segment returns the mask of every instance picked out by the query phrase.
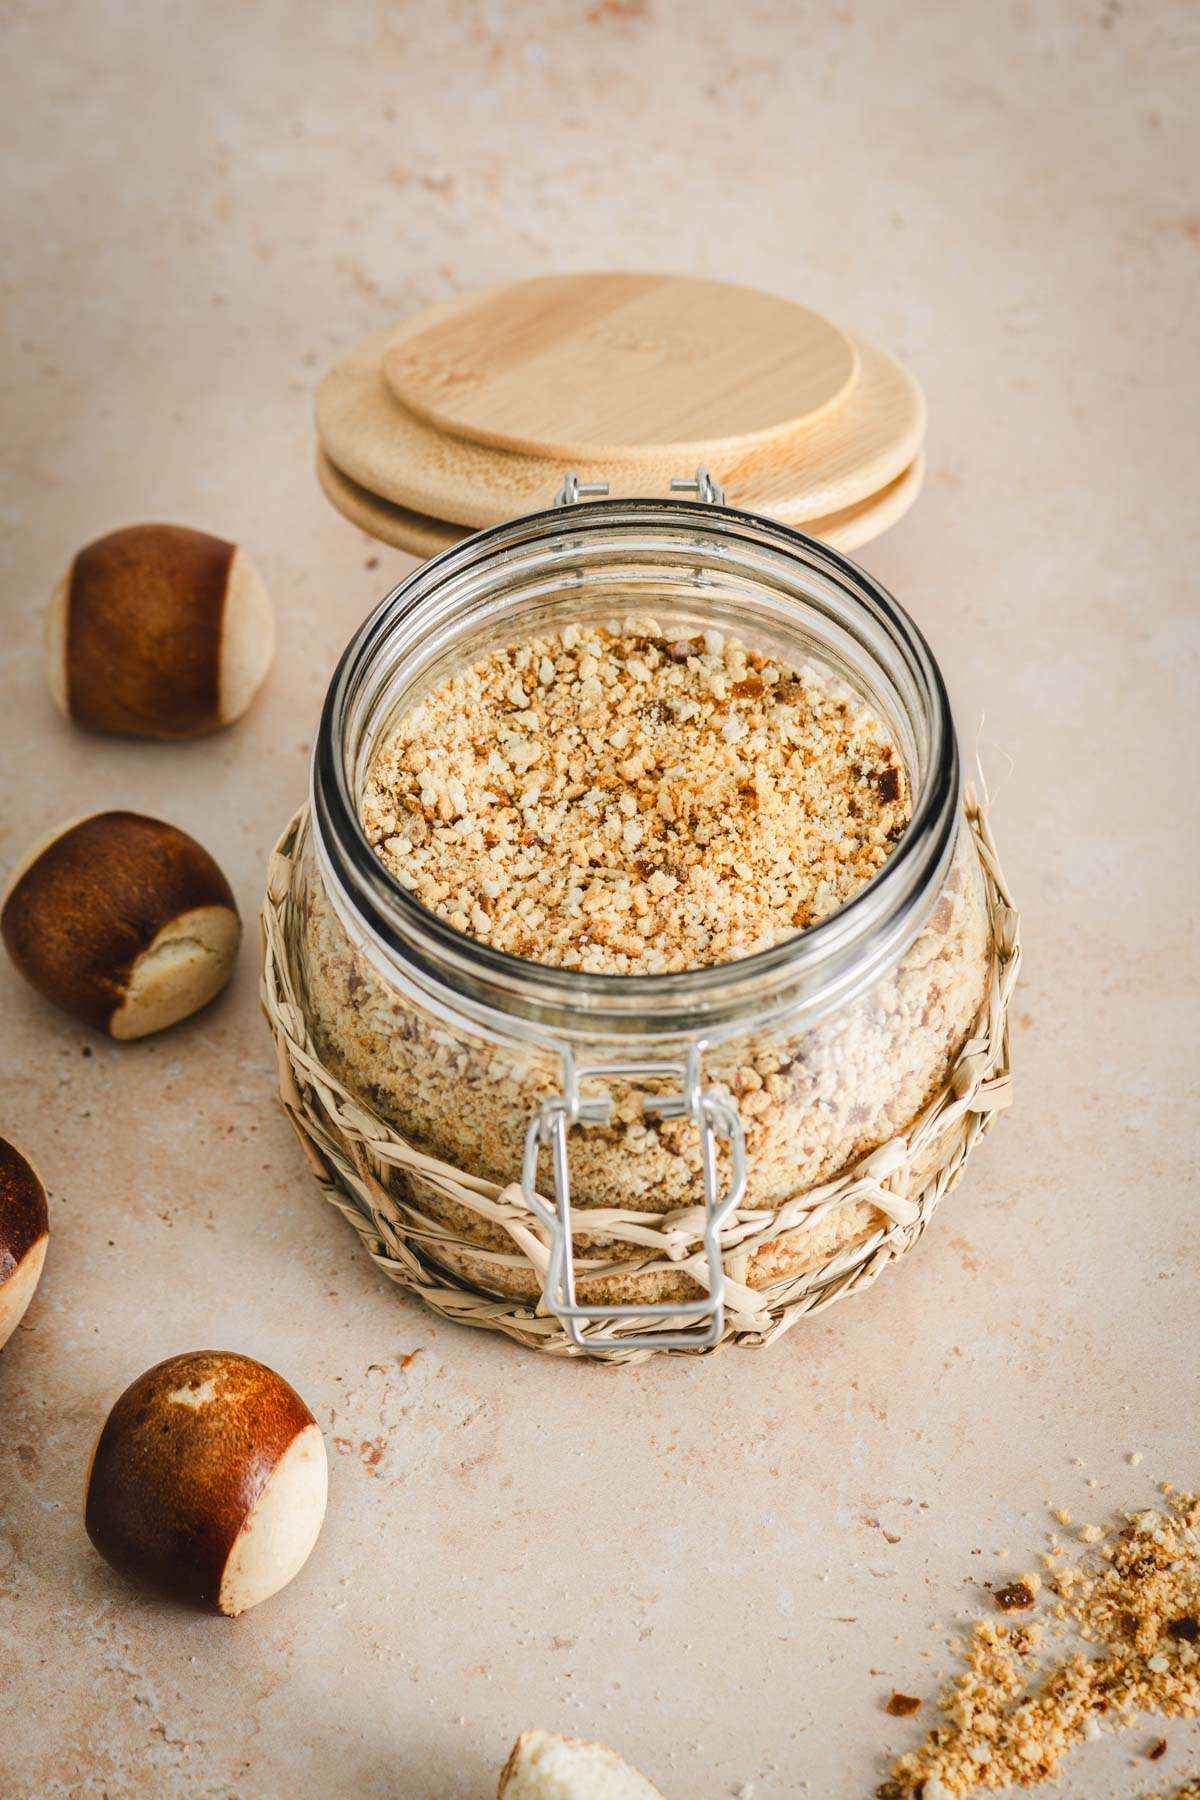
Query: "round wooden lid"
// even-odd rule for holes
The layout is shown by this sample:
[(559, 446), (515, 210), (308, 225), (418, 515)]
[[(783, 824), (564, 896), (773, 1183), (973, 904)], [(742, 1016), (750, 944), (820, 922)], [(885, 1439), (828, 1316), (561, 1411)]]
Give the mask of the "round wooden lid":
[[(321, 486), (334, 507), (359, 528), (385, 544), (425, 559), (471, 535), (465, 528), (387, 502), (344, 474), (321, 449), (317, 451), (317, 472)], [(900, 519), (918, 496), (924, 477), (924, 457), (918, 454), (912, 463), (873, 497), (804, 523), (803, 531), (847, 553), (874, 539)]]
[[(562, 481), (566, 462), (485, 448), (451, 436), (419, 419), (393, 399), (379, 368), (390, 334), (382, 331), (360, 344), (323, 379), (316, 396), (316, 423), (320, 445), (339, 469), (379, 498), (417, 513), (478, 528), (548, 506)], [(923, 439), (926, 412), (920, 390), (908, 372), (871, 344), (856, 342), (859, 376), (843, 403), (785, 438), (711, 459), (708, 466), (734, 505), (765, 511), (791, 524), (842, 509), (875, 495), (913, 462)], [(669, 455), (629, 465), (605, 460), (575, 464), (582, 481), (607, 481), (613, 494), (666, 494), (673, 476), (690, 474), (696, 466)]]
[(671, 455), (686, 465), (711, 459), (718, 449), (736, 452), (812, 420), (838, 403), (854, 382), (857, 358), (851, 340), (825, 319), (791, 301), (733, 284), (688, 277), (612, 273), (545, 277), (478, 291), (414, 316), (395, 331), (382, 361), (385, 383), (410, 412), (456, 437), (487, 446), (566, 461), (633, 460)]

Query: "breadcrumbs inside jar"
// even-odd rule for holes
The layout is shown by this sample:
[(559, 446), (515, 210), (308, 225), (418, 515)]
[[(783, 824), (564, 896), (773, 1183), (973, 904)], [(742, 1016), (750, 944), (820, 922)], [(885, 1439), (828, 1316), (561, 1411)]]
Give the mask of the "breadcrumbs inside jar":
[(519, 957), (589, 973), (658, 975), (738, 959), (781, 944), (840, 907), (881, 868), (910, 817), (908, 785), (898, 748), (883, 725), (845, 686), (811, 665), (791, 666), (711, 630), (698, 637), (668, 637), (653, 618), (610, 629), (577, 627), (501, 648), (434, 690), (404, 719), (370, 766), (361, 820), (386, 867), (413, 895), (459, 930)]

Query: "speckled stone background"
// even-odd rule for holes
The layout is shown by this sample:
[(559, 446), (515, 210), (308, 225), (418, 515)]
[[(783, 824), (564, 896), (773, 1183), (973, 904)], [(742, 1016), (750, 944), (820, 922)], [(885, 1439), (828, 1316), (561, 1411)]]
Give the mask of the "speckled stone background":
[[(950, 1631), (1044, 1546), (1049, 1501), (1089, 1518), (1152, 1498), (1157, 1480), (1196, 1484), (1200, 1370), (1196, 1185), (1196, 297), (1200, 260), (1195, 11), (1166, 2), (789, 4), (590, 0), (438, 5), (50, 4), (4, 7), (5, 356), (0, 856), (6, 866), (53, 818), (118, 803), (158, 813), (196, 832), (227, 868), (250, 928), (232, 991), (198, 1022), (131, 1048), (91, 1039), (0, 968), (4, 1069), (1, 1126), (39, 1165), (52, 1195), (53, 1241), (41, 1293), (0, 1362), (0, 1791), (5, 1796), (483, 1799), (517, 1729), (531, 1723), (611, 1739), (678, 1800), (866, 1796), (920, 1724), (883, 1715), (891, 1686), (931, 1696)], [(799, 298), (904, 355), (931, 401), (930, 481), (914, 513), (864, 556), (926, 627), (998, 793), (994, 821), (1026, 920), (1027, 966), (1015, 1027), (1019, 1099), (916, 1256), (868, 1295), (759, 1352), (617, 1372), (549, 1363), (437, 1322), (385, 1284), (313, 1185), (272, 1095), (273, 1055), (257, 1010), (254, 919), (269, 845), (303, 792), (311, 733), (333, 660), (365, 611), (411, 565), (364, 540), (320, 499), (311, 467), (310, 395), (323, 367), (356, 337), (461, 284), (596, 266), (668, 268), (743, 279)], [(240, 1623), (191, 1616), (135, 1595), (92, 1554), (78, 1519), (83, 1468), (106, 1405), (145, 1364), (197, 1345), (233, 1346), (273, 1363), (306, 1394), (329, 1438), (332, 1501), (318, 1550), (292, 1589)], [(40, 616), (53, 583), (79, 544), (113, 526), (160, 516), (237, 536), (260, 558), (280, 613), (281, 651), (267, 690), (243, 725), (197, 746), (155, 747), (86, 737), (56, 716), (40, 682)], [(1069, 1794), (1139, 1796), (1200, 1766), (1200, 1730), (1169, 1725), (1166, 1762), (1138, 1762), (1151, 1730), (1091, 1747), (1066, 1784)]]

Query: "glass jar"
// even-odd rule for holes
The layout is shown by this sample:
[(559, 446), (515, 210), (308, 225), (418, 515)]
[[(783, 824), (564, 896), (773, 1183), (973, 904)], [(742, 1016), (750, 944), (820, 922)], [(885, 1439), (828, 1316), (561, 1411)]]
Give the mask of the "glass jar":
[[(915, 1196), (942, 1154), (936, 1131), (915, 1153), (848, 1185), (844, 1175), (904, 1135), (945, 1086), (975, 1026), (988, 982), (992, 932), (975, 839), (961, 812), (959, 753), (944, 682), (921, 633), (886, 591), (854, 563), (792, 529), (717, 503), (670, 500), (605, 500), (532, 515), (475, 536), (417, 570), (368, 619), (346, 650), (327, 694), (313, 760), (311, 797), (285, 910), (287, 954), (310, 1038), (325, 1068), (419, 1154), (516, 1199), (517, 1222), (454, 1197), (451, 1183), (422, 1184), (419, 1208), (431, 1227), (416, 1247), (427, 1265), (481, 1293), (548, 1305), (580, 1347), (708, 1345), (721, 1335), (728, 1294), (744, 1307), (824, 1265), (849, 1269), (913, 1217)], [(852, 688), (889, 728), (907, 766), (912, 818), (881, 870), (844, 906), (800, 935), (741, 960), (664, 975), (586, 974), (517, 957), (470, 938), (424, 907), (386, 870), (360, 826), (359, 801), (372, 759), (402, 712), (493, 649), (568, 627), (652, 616), (670, 638), (715, 629), (786, 663), (816, 665)]]

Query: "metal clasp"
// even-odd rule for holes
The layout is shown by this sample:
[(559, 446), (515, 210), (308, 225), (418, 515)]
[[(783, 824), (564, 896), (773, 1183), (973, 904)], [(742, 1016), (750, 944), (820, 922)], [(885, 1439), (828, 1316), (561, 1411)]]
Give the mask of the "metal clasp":
[[(694, 492), (702, 503), (724, 506), (726, 498), (724, 489), (714, 482), (707, 468), (701, 465), (697, 467), (693, 476), (672, 478), (670, 482), (671, 492)], [(562, 486), (554, 497), (553, 504), (554, 508), (563, 508), (579, 504), (582, 499), (607, 496), (611, 489), (607, 482), (580, 482), (577, 471), (571, 470), (565, 473)]]
[(583, 498), (608, 496), (610, 489), (608, 482), (581, 483), (575, 470), (565, 472), (563, 485), (554, 497), (553, 504), (554, 508), (563, 508), (579, 504)]
[(674, 492), (694, 492), (702, 503), (723, 506), (726, 501), (725, 490), (713, 480), (707, 468), (702, 465), (697, 467), (693, 477), (680, 477), (670, 479), (670, 489)]
[[(725, 1277), (718, 1234), (744, 1196), (746, 1185), (745, 1135), (735, 1106), (713, 1089), (701, 1089), (700, 1047), (691, 1049), (686, 1062), (646, 1061), (577, 1066), (571, 1051), (563, 1049), (563, 1092), (544, 1101), (526, 1131), (521, 1186), (526, 1203), (550, 1233), (550, 1255), (544, 1283), (544, 1300), (577, 1348), (593, 1354), (609, 1350), (706, 1349), (718, 1343), (724, 1329)], [(702, 1299), (681, 1302), (585, 1306), (577, 1302), (567, 1134), (573, 1124), (606, 1123), (612, 1115), (612, 1095), (582, 1096), (583, 1082), (673, 1078), (681, 1083), (677, 1092), (643, 1097), (643, 1110), (649, 1117), (690, 1119), (699, 1129), (704, 1197), (703, 1242), (708, 1271), (708, 1292)], [(639, 1336), (584, 1336), (583, 1326), (687, 1318), (688, 1328)], [(551, 1150), (556, 1205), (553, 1209), (537, 1193), (539, 1151), (544, 1144)], [(717, 1138), (729, 1140), (731, 1184), (723, 1197), (718, 1194)]]

